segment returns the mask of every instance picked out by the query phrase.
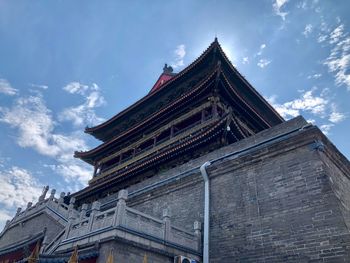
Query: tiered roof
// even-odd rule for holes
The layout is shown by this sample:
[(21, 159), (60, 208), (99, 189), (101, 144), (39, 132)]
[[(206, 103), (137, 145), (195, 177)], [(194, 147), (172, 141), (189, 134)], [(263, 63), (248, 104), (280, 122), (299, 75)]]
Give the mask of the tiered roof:
[[(76, 152), (74, 156), (94, 165), (99, 164), (100, 160), (107, 160), (120, 154), (124, 150), (134, 146), (134, 156), (131, 160), (111, 166), (106, 171), (92, 179), (89, 186), (74, 195), (79, 196), (86, 196), (108, 188), (122, 180), (129, 178), (172, 159), (179, 155), (227, 133), (229, 130), (226, 126), (233, 123), (237, 134), (231, 133), (236, 141), (285, 121), (233, 66), (224, 53), (217, 39), (215, 39), (203, 54), (187, 67), (177, 74), (172, 73), (171, 69), (165, 65), (163, 73), (151, 90), (146, 96), (100, 125), (86, 129), (86, 132), (103, 141), (98, 147), (85, 152)], [(148, 133), (152, 136), (168, 124), (186, 113), (183, 109), (190, 109), (195, 106), (196, 101), (205, 107), (206, 101), (218, 96), (225, 102), (224, 110), (218, 118), (214, 118), (199, 125), (187, 132), (135, 156), (135, 149)]]
[[(249, 83), (235, 68), (225, 55), (217, 39), (215, 40), (202, 55), (187, 67), (177, 74), (173, 74), (170, 79), (165, 78), (163, 73), (152, 89), (149, 94), (103, 123), (91, 128), (86, 128), (85, 132), (90, 134), (104, 142), (104, 143), (94, 149), (84, 152), (76, 152), (75, 157), (80, 158), (88, 163), (93, 164), (95, 157), (99, 154), (101, 150), (108, 148), (112, 144), (137, 132), (171, 108), (177, 103), (181, 102), (200, 88), (205, 89), (204, 85), (197, 85), (193, 88), (185, 82), (194, 77), (201, 78), (211, 72), (216, 72), (227, 85), (227, 92), (246, 106), (245, 110), (266, 128), (270, 127), (282, 122), (283, 119), (269, 104)], [(177, 92), (176, 88), (184, 84), (188, 85), (180, 89), (181, 93)], [(167, 101), (166, 105), (156, 106), (161, 101)], [(218, 72), (217, 65), (219, 61), (221, 65)], [(166, 80), (161, 86), (159, 80)]]

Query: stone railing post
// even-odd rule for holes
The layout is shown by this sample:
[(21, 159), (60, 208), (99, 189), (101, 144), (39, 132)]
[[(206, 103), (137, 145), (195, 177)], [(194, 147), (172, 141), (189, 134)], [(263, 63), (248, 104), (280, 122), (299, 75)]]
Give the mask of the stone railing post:
[(92, 229), (93, 227), (94, 218), (96, 214), (96, 213), (100, 211), (101, 203), (97, 201), (94, 201), (92, 204), (92, 206), (89, 220), (88, 227), (88, 228), (89, 233)]
[(48, 185), (44, 187), (43, 190), (43, 191), (38, 200), (40, 204), (41, 203), (45, 200), (45, 198), (47, 193), (49, 189), (49, 186)]
[(17, 208), (17, 210), (15, 216), (18, 216), (21, 212), (22, 208), (18, 207), (20, 208)]
[(70, 214), (74, 214), (75, 212), (74, 205), (76, 200), (73, 196), (70, 200), (70, 202), (68, 208), (68, 216), (70, 216)]
[(163, 209), (163, 213), (164, 231), (164, 240), (169, 241), (170, 241), (171, 237), (171, 223), (170, 216), (171, 218), (171, 213), (169, 208), (165, 208), (167, 209)]
[(116, 226), (122, 225), (125, 221), (125, 217), (126, 201), (128, 197), (128, 191), (124, 189), (118, 192), (117, 204), (115, 212), (113, 221), (113, 225)]
[(61, 192), (60, 195), (59, 199), (58, 200), (57, 208), (59, 208), (64, 202), (65, 192)]
[(49, 200), (52, 201), (53, 201), (55, 197), (56, 189), (52, 189), (50, 195)]
[(66, 230), (64, 235), (64, 239), (67, 239), (69, 236), (70, 231), (73, 224), (76, 218), (75, 217), (73, 213), (71, 213), (70, 215), (69, 213), (68, 221), (66, 226)]
[(29, 211), (29, 210), (32, 206), (32, 202), (28, 202), (27, 205), (25, 212), (26, 215)]
[(80, 217), (80, 221), (81, 221), (85, 218), (87, 209), (88, 208), (88, 204), (86, 204), (84, 203), (81, 208)]
[(197, 251), (200, 251), (201, 247), (201, 222), (197, 221), (195, 221), (194, 224), (194, 233), (197, 239)]
[(69, 210), (70, 210), (74, 209), (74, 205), (76, 200), (75, 197), (71, 197), (70, 199), (69, 206)]
[(32, 207), (33, 203), (32, 202), (28, 202), (27, 204), (27, 208), (25, 209), (30, 209)]

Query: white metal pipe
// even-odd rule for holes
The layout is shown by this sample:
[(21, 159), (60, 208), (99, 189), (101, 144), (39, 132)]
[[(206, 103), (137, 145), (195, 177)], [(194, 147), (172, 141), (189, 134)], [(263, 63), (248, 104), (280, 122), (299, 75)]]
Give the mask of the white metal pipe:
[(205, 162), (200, 168), (201, 173), (204, 181), (204, 225), (203, 250), (203, 263), (209, 263), (209, 178), (206, 169), (211, 163), (209, 162)]

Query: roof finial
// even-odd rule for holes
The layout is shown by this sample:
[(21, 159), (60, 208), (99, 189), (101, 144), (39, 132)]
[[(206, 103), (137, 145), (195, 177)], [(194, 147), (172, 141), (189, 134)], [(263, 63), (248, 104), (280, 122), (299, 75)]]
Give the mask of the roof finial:
[(168, 74), (173, 72), (173, 68), (172, 67), (167, 65), (167, 63), (165, 63), (165, 66), (163, 68), (163, 73), (168, 73)]

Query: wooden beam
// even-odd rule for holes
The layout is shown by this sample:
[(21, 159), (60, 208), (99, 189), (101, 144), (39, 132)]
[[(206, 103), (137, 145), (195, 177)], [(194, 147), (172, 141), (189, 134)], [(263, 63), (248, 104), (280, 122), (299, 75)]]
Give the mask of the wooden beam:
[(165, 125), (159, 129), (145, 136), (141, 139), (122, 149), (101, 159), (99, 162), (104, 163), (110, 160), (119, 155), (120, 155), (121, 152), (125, 152), (133, 148), (137, 147), (144, 142), (148, 140), (153, 138), (155, 135), (159, 134), (177, 124), (188, 118), (193, 115), (201, 111), (202, 109), (207, 108), (211, 106), (211, 102), (209, 101), (204, 103), (198, 107), (174, 120)]

